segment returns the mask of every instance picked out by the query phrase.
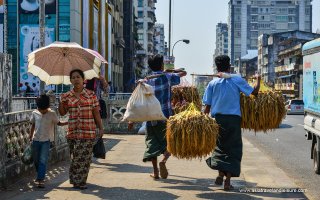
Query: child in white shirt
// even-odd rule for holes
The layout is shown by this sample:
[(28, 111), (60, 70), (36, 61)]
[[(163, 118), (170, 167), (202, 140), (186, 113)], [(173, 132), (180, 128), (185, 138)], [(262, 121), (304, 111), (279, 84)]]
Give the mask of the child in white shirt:
[(47, 167), (47, 163), (49, 155), (50, 145), (50, 141), (54, 141), (54, 129), (55, 125), (63, 126), (68, 124), (68, 122), (60, 122), (55, 112), (49, 108), (50, 104), (50, 97), (44, 94), (36, 99), (37, 109), (32, 112), (31, 121), (32, 125), (30, 133), (30, 140), (32, 140), (32, 154), (35, 166), (37, 173), (36, 183), (39, 188), (44, 188), (44, 180), (46, 172)]

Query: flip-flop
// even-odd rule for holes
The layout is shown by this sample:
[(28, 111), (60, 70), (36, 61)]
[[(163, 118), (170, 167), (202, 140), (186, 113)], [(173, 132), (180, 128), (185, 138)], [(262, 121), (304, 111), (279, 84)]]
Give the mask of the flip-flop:
[(229, 191), (234, 189), (234, 187), (232, 186), (230, 181), (228, 181), (226, 182), (225, 180), (224, 185), (224, 189), (225, 191)]
[(161, 178), (166, 179), (168, 176), (168, 171), (166, 167), (165, 162), (159, 162), (160, 174)]
[(45, 186), (43, 182), (39, 181), (37, 185), (38, 188), (45, 188)]
[(157, 176), (153, 175), (155, 174), (150, 174), (150, 178), (151, 177), (154, 179), (159, 179), (161, 177)]
[(223, 177), (219, 176), (217, 176), (215, 182), (216, 185), (222, 185), (223, 183)]

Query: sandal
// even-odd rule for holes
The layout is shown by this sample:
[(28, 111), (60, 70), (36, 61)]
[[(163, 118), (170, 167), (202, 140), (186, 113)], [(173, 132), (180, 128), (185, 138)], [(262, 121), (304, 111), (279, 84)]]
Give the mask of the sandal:
[(231, 185), (231, 181), (226, 179), (224, 183), (224, 190), (227, 191), (233, 190), (235, 188)]
[(74, 184), (73, 188), (82, 190), (87, 189), (87, 187), (84, 183), (84, 185), (80, 185)]
[(168, 176), (168, 171), (165, 164), (166, 164), (166, 163), (162, 161), (163, 162), (159, 162), (160, 174), (161, 178), (166, 179)]
[(45, 188), (44, 181), (43, 180), (39, 180), (37, 184), (37, 187), (40, 188)]
[(221, 176), (217, 176), (215, 182), (215, 184), (221, 186), (223, 183), (223, 177)]
[(160, 175), (150, 174), (150, 178), (151, 177), (156, 180), (157, 179), (161, 178), (158, 176)]

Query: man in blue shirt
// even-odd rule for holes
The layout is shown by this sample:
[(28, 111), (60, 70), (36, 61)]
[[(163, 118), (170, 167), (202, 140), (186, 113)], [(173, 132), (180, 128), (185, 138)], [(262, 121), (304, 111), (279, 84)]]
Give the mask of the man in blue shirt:
[[(170, 156), (170, 154), (167, 150), (166, 135), (166, 121), (147, 121), (147, 131), (145, 140), (146, 148), (143, 159), (144, 162), (151, 161), (153, 166), (154, 172), (151, 176), (155, 179), (159, 179), (159, 170), (157, 164), (157, 157), (163, 154), (163, 158), (161, 162), (159, 162), (160, 174), (161, 178), (167, 179), (168, 173), (165, 163)], [(152, 76), (157, 77), (148, 80), (146, 83), (154, 87), (156, 97), (160, 102), (163, 114), (168, 118), (173, 115), (171, 103), (171, 86), (178, 85), (180, 82), (180, 77), (185, 76), (187, 73), (184, 71), (180, 71), (176, 73), (164, 73), (164, 64), (162, 55), (156, 55), (149, 58), (148, 61), (149, 68), (152, 70)]]
[[(217, 141), (217, 145), (211, 157), (206, 160), (209, 167), (220, 172), (215, 182), (218, 185), (222, 185), (224, 176), (226, 176), (224, 184), (224, 189), (229, 190), (233, 188), (230, 182), (231, 177), (239, 177), (241, 168), (242, 150), (241, 125), (240, 94), (241, 92), (248, 96), (251, 94), (256, 95), (258, 94), (260, 86), (260, 76), (256, 74), (257, 82), (253, 89), (244, 79), (239, 76), (232, 76), (229, 78), (218, 78), (211, 81), (207, 87), (203, 98), (203, 102), (205, 105), (204, 113), (209, 114), (215, 118), (220, 127)], [(230, 58), (224, 54), (215, 58), (216, 67), (218, 72), (230, 73)]]

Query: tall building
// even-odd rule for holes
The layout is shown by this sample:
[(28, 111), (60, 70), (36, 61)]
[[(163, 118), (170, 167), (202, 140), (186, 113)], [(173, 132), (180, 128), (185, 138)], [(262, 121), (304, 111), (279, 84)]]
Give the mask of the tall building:
[(314, 33), (301, 31), (296, 30), (296, 31), (283, 32), (279, 33), (267, 34), (263, 34), (259, 36), (258, 59), (258, 70), (262, 76), (263, 81), (271, 86), (274, 86), (276, 76), (275, 75), (276, 69), (275, 69), (278, 65), (280, 60), (279, 57), (279, 52), (286, 48), (288, 49), (295, 46), (300, 42), (304, 41), (304, 42), (312, 40), (319, 37), (320, 35)]
[(154, 47), (153, 36), (154, 38), (154, 26), (156, 21), (155, 10), (155, 4), (158, 0), (135, 0), (135, 2), (137, 10), (136, 16), (137, 18), (136, 23), (137, 21), (138, 35), (138, 41), (143, 48), (142, 50), (138, 50), (137, 52), (137, 56), (142, 58), (144, 60), (143, 64), (146, 69), (147, 65), (147, 57), (151, 55), (153, 55)]
[(154, 54), (158, 54), (165, 55), (165, 37), (164, 28), (164, 24), (155, 24), (154, 30), (155, 28), (154, 35)]
[(216, 44), (215, 52), (213, 56), (213, 68), (214, 72), (216, 70), (216, 66), (214, 61), (215, 57), (219, 56), (220, 55), (228, 55), (228, 24), (226, 23), (218, 23), (216, 27), (216, 40), (215, 44)]
[(125, 43), (124, 54), (124, 59), (123, 57), (124, 62), (123, 77), (124, 92), (131, 92), (134, 90), (135, 82), (136, 79), (140, 78), (136, 72), (137, 68), (137, 64), (136, 53), (137, 47), (141, 45), (138, 44), (137, 35), (137, 29), (135, 19), (135, 14), (134, 14), (136, 9), (132, 0), (124, 0), (123, 3), (123, 7), (124, 17), (123, 21), (124, 27), (123, 25), (124, 30), (123, 31)]
[[(45, 1), (46, 5), (45, 14), (45, 44), (47, 45), (55, 41), (71, 42), (75, 42), (87, 48), (95, 49), (108, 60), (108, 31), (110, 28), (106, 23), (108, 20), (108, 13), (110, 9), (107, 2), (99, 0), (83, 0), (79, 1), (61, 0)], [(39, 6), (38, 1), (14, 0), (7, 0), (7, 33), (6, 37), (7, 49), (7, 53), (12, 55), (12, 87), (13, 94), (18, 94), (18, 87), (19, 83), (29, 82), (30, 85), (34, 83), (39, 86), (39, 79), (27, 72), (27, 57), (29, 53), (39, 48), (40, 29), (39, 28)], [(107, 71), (108, 65), (106, 65), (101, 68), (103, 72)], [(61, 85), (54, 89), (60, 92)], [(2, 13), (0, 8), (0, 18)], [(1, 35), (3, 30), (0, 29)]]
[(125, 44), (123, 32), (123, 20), (124, 16), (123, 9), (123, 0), (112, 0), (108, 2), (110, 2), (110, 6), (112, 11), (112, 32), (111, 43), (112, 47), (111, 72), (111, 81), (113, 85), (114, 92), (123, 92), (124, 87), (123, 84), (123, 78), (124, 64), (123, 59)]
[(299, 30), (309, 32), (312, 30), (312, 6), (311, 4), (312, 0), (235, 0), (229, 0), (229, 16), (228, 20), (229, 26), (229, 55), (233, 64), (235, 59), (244, 56), (249, 49), (257, 49), (258, 43), (258, 36), (262, 34), (270, 34), (280, 32)]

